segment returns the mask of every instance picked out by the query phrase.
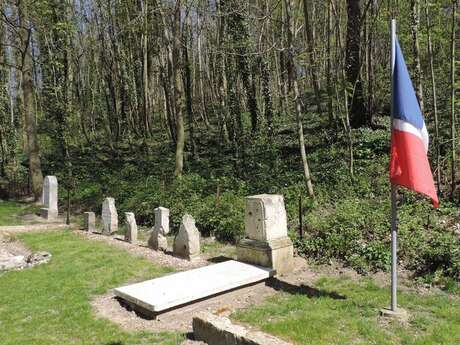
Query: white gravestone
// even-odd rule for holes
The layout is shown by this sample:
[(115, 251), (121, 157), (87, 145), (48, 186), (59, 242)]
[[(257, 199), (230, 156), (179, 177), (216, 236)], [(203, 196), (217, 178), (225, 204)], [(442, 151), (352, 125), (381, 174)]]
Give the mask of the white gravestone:
[(114, 198), (108, 197), (104, 200), (102, 207), (103, 234), (110, 235), (118, 230), (118, 216), (117, 211), (115, 206), (115, 202)]
[(40, 211), (42, 217), (48, 220), (52, 220), (57, 218), (58, 214), (58, 184), (56, 176), (46, 176), (44, 180), (42, 194), (42, 200), (44, 207)]
[(125, 235), (125, 240), (131, 243), (136, 243), (137, 241), (137, 235), (138, 231), (135, 217), (134, 213), (130, 212), (126, 212), (125, 215), (125, 220), (127, 228)]
[(273, 195), (263, 194), (248, 197), (246, 198), (245, 221), (245, 233), (247, 238), (240, 240), (237, 249), (237, 256), (238, 260), (245, 262), (275, 269), (277, 274), (282, 274), (292, 270), (293, 248), (292, 242), (287, 235), (287, 219), (286, 212), (282, 195)]
[(193, 217), (187, 214), (185, 214), (182, 219), (182, 222), (178, 233), (174, 240), (173, 251), (173, 255), (179, 257), (189, 260), (192, 260), (198, 258), (200, 254), (200, 233), (195, 225), (195, 221)]
[(250, 265), (232, 260), (182, 272), (171, 274), (150, 280), (114, 289), (115, 295), (132, 305), (134, 309), (149, 317), (154, 317), (160, 312), (188, 303), (192, 302), (227, 291), (265, 280), (273, 276), (273, 270), (266, 268)]
[(276, 195), (260, 194), (262, 195), (251, 196), (246, 198), (245, 222), (246, 236), (251, 239), (265, 241), (287, 236), (287, 219), (283, 197), (282, 195)]
[(155, 218), (155, 224), (151, 235), (148, 242), (149, 247), (155, 250), (159, 250), (166, 251), (168, 245), (166, 236), (169, 232), (169, 216), (170, 212), (169, 209), (163, 207), (159, 207), (154, 210)]
[(93, 212), (84, 212), (84, 229), (89, 232), (95, 232), (95, 213)]

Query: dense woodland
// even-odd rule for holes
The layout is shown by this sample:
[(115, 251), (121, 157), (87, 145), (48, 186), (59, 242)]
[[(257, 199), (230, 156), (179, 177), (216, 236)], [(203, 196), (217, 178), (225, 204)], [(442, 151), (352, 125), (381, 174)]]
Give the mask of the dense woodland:
[(399, 194), (402, 258), (408, 268), (434, 280), (447, 276), (460, 281), (460, 234), (458, 156), (458, 79), (456, 75), (458, 0), (139, 0), (0, 0), (0, 191), (4, 198), (31, 195), (39, 199), (44, 174), (58, 175), (62, 206), (76, 212), (99, 208), (104, 196), (114, 196), (122, 211), (134, 211), (140, 223), (148, 226), (153, 220), (153, 208), (159, 205), (170, 207), (175, 225), (185, 209), (197, 218), (197, 224), (204, 233), (214, 233), (219, 239), (234, 241), (242, 234), (244, 196), (256, 193), (281, 193), (285, 196), (291, 231), (299, 254), (318, 260), (339, 259), (362, 271), (389, 268), (389, 195), (388, 172), (390, 91), (390, 18), (397, 18), (397, 33), (431, 137), (430, 160), (442, 207), (435, 212), (425, 198), (403, 191)]

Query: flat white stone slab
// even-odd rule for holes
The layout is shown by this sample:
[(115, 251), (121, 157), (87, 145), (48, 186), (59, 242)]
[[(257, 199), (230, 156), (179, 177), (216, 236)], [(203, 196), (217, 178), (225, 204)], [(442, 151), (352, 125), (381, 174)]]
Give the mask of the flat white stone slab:
[(123, 287), (117, 288), (114, 291), (115, 295), (133, 304), (141, 307), (149, 311), (156, 313), (181, 305), (230, 290), (270, 278), (274, 274), (274, 270), (268, 268), (256, 266), (232, 260), (182, 272), (172, 274), (143, 282)]

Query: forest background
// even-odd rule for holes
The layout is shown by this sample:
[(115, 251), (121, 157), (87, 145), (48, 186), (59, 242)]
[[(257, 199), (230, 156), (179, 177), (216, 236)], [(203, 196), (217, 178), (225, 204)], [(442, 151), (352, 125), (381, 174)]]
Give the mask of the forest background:
[(39, 200), (44, 175), (58, 175), (62, 208), (76, 213), (88, 210), (99, 211), (104, 197), (115, 196), (120, 215), (125, 211), (135, 212), (138, 223), (148, 226), (154, 223), (153, 209), (160, 205), (171, 209), (173, 228), (177, 226), (184, 211), (192, 214), (204, 235), (212, 234), (222, 241), (236, 242), (244, 231), (244, 197), (251, 194), (280, 193), (285, 197), (291, 233), (298, 254), (320, 262), (339, 260), (363, 273), (390, 268), (389, 222), (390, 206), (388, 174), (390, 87), (389, 57), (390, 45), (389, 20), (396, 17), (397, 33), (431, 137), (429, 156), (441, 203), (440, 210), (434, 210), (425, 198), (402, 190), (399, 195), (400, 259), (420, 279), (450, 288), (460, 282), (460, 234), (457, 120), (459, 79), (456, 75), (458, 0), (326, 0), (0, 0), (0, 194), (3, 199), (32, 195)]

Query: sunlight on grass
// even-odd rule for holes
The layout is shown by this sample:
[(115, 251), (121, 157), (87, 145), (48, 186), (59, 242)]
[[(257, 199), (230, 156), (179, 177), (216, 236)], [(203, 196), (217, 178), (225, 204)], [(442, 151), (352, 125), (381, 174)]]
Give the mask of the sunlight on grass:
[(26, 233), (18, 235), (32, 250), (45, 250), (51, 252), (53, 256), (49, 264), (37, 266), (31, 269), (0, 274), (0, 336), (2, 345), (25, 344), (156, 344), (177, 344), (182, 337), (178, 334), (169, 333), (155, 334), (147, 332), (130, 333), (123, 331), (116, 325), (104, 319), (97, 319), (91, 309), (90, 300), (96, 295), (105, 293), (109, 289), (130, 281), (147, 279), (164, 274), (170, 270), (156, 268), (148, 261), (141, 258), (133, 257), (126, 252), (101, 243), (87, 241), (69, 232)]
[[(256, 326), (263, 330), (299, 344), (383, 344), (412, 344), (416, 345), (429, 344), (460, 344), (460, 298), (439, 293), (422, 296), (412, 293), (400, 293), (400, 304), (409, 311), (411, 317), (409, 324), (405, 325), (381, 319), (378, 315), (379, 309), (388, 304), (389, 295), (388, 290), (379, 288), (369, 279), (363, 279), (357, 282), (346, 278), (337, 279), (320, 278), (315, 286), (321, 293), (319, 297), (310, 297), (304, 294), (292, 294), (284, 293), (271, 298), (263, 304), (232, 315), (236, 319)], [(336, 298), (343, 295), (344, 299)]]

